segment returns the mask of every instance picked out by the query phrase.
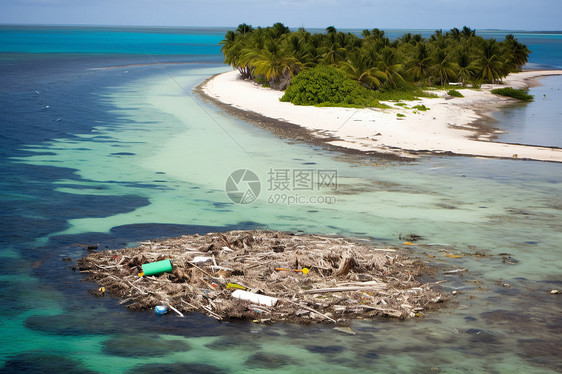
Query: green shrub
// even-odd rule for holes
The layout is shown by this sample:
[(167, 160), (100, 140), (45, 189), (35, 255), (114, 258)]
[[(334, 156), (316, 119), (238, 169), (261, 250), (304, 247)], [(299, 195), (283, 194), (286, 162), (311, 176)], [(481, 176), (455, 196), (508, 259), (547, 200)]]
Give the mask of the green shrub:
[(377, 91), (375, 91), (375, 99), (382, 101), (410, 101), (419, 100), (420, 97), (437, 98), (438, 95), (434, 93), (424, 91), (425, 88), (423, 88), (415, 84), (404, 81), (398, 82), (396, 88), (386, 83)]
[(254, 79), (255, 82), (262, 85), (267, 82), (266, 78), (262, 75), (260, 76), (256, 76)]
[(426, 106), (422, 104), (423, 105), (417, 105), (413, 107), (413, 108), (423, 112), (426, 111), (430, 110), (430, 109), (426, 107)]
[(400, 100), (409, 101), (419, 100), (418, 96), (411, 92), (399, 91), (392, 91), (376, 91), (375, 94), (376, 99), (382, 101), (402, 101)]
[(464, 97), (464, 95), (458, 91), (453, 89), (452, 89), (448, 91), (447, 94), (454, 97), (462, 97), (460, 98)]
[(528, 94), (526, 90), (519, 89), (515, 89), (511, 87), (505, 87), (507, 88), (503, 88), (495, 89), (491, 90), (491, 93), (498, 95), (510, 97), (529, 102), (533, 100), (533, 96)]
[(400, 118), (405, 118), (406, 116), (405, 115), (401, 113), (397, 113), (397, 117)]
[(259, 84), (263, 87), (267, 88), (271, 88), (271, 85), (263, 75), (259, 75), (261, 76), (256, 76), (254, 79), (255, 82)]
[(374, 92), (360, 85), (360, 83), (347, 77), (343, 72), (333, 67), (320, 65), (312, 69), (303, 71), (292, 79), (291, 84), (286, 90), (284, 95), (280, 100), (284, 102), (290, 102), (296, 105), (338, 106), (351, 107), (375, 107), (380, 106), (374, 96)]

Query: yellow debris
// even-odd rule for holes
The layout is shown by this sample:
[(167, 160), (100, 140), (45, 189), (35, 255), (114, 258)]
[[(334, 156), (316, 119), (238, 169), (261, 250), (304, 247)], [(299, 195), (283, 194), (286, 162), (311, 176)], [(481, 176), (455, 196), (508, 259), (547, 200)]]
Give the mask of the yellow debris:
[(226, 286), (226, 288), (232, 288), (237, 289), (246, 290), (246, 287), (242, 286), (238, 284), (232, 283), (229, 282)]

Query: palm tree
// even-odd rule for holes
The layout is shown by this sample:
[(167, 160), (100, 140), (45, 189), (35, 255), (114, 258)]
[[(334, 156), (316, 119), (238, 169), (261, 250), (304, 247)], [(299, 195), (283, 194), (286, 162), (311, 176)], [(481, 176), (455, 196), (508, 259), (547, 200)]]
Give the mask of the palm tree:
[(476, 30), (473, 30), (466, 26), (464, 26), (461, 32), (461, 35), (465, 38), (471, 38), (475, 36)]
[(251, 69), (244, 61), (243, 56), (243, 52), (247, 39), (247, 34), (240, 34), (232, 31), (228, 31), (225, 36), (225, 37), (220, 43), (222, 46), (221, 51), (225, 57), (224, 62), (236, 69), (238, 69), (243, 80), (251, 77)]
[(528, 50), (526, 46), (518, 42), (515, 38), (513, 34), (507, 34), (505, 39), (502, 43), (503, 54), (506, 61), (506, 65), (509, 66), (509, 71), (518, 71), (522, 70), (523, 65), (527, 63), (530, 51)]
[(477, 60), (475, 64), (477, 71), (476, 76), (479, 80), (494, 83), (500, 80), (503, 76), (502, 72), (503, 68), (503, 64), (497, 55), (494, 55), (489, 58), (482, 56)]
[[(299, 61), (302, 66), (313, 67), (314, 63), (314, 55), (308, 43), (310, 39), (311, 34), (303, 29), (301, 29), (296, 32), (289, 35), (286, 39), (288, 51)], [(298, 70), (293, 73), (298, 74)]]
[(455, 72), (456, 66), (454, 63), (450, 62), (446, 53), (444, 50), (439, 50), (435, 58), (435, 62), (433, 66), (432, 65), (433, 76), (439, 79), (441, 87), (448, 83), (452, 80), (456, 79), (457, 76)]
[(432, 41), (436, 41), (442, 38), (443, 38), (443, 34), (442, 30), (435, 30), (435, 32), (430, 36), (430, 40)]
[(322, 62), (322, 52), (324, 40), (324, 35), (317, 33), (311, 35), (308, 39), (306, 43), (305, 48), (309, 57), (309, 64), (316, 65)]
[(390, 47), (386, 47), (382, 49), (380, 55), (380, 59), (377, 63), (378, 69), (385, 74), (387, 83), (388, 81), (395, 89), (397, 86), (397, 82), (404, 80), (400, 73), (402, 69), (403, 65), (397, 61), (395, 50)]
[[(347, 53), (347, 50), (340, 45), (336, 40), (330, 42), (326, 45), (321, 48), (320, 50), (322, 54), (322, 60), (325, 64), (332, 65), (336, 65), (340, 62), (344, 60)], [(334, 35), (336, 34), (331, 34)]]
[(264, 49), (255, 54), (251, 62), (254, 67), (253, 73), (257, 76), (260, 75), (264, 76), (273, 88), (278, 89), (285, 89), (292, 77), (294, 72), (302, 68), (302, 64), (286, 49), (281, 47), (279, 43), (271, 41)]
[(281, 37), (283, 35), (290, 33), (290, 31), (289, 27), (286, 27), (283, 23), (277, 22), (272, 26), (268, 28), (268, 30), (273, 39), (277, 39)]
[(369, 55), (360, 50), (355, 50), (342, 65), (342, 70), (352, 79), (359, 81), (365, 88), (375, 89), (380, 87), (384, 81), (388, 78), (385, 73), (384, 73), (374, 66), (374, 62)]
[(254, 60), (265, 47), (266, 44), (272, 40), (270, 35), (268, 34), (268, 30), (260, 27), (249, 32), (242, 30), (243, 34), (237, 33), (235, 46), (232, 51), (232, 53), (235, 57), (232, 62), (232, 65), (240, 71), (242, 79), (253, 79), (255, 66), (253, 65)]
[(401, 43), (410, 43), (412, 40), (412, 34), (410, 33), (406, 33), (400, 38), (399, 39)]
[(466, 50), (461, 50), (457, 56), (456, 63), (458, 67), (457, 74), (457, 78), (465, 85), (467, 81), (471, 81), (474, 77), (475, 73), (473, 64), (470, 55)]
[(239, 25), (236, 31), (236, 32), (240, 34), (244, 34), (249, 33), (253, 31), (253, 27), (244, 23), (243, 23)]
[(515, 41), (513, 51), (513, 56), (514, 62), (516, 66), (516, 70), (522, 70), (523, 66), (528, 62), (529, 54), (532, 53), (527, 47), (526, 45), (522, 44), (517, 41)]
[(430, 37), (430, 39), (431, 43), (435, 45), (438, 49), (444, 49), (446, 48), (447, 40), (445, 36), (443, 34), (442, 30), (436, 30)]
[(426, 44), (420, 43), (415, 57), (409, 61), (408, 65), (409, 67), (406, 72), (414, 81), (418, 81), (426, 77), (430, 69), (431, 63), (431, 59), (428, 54)]
[(504, 69), (504, 65), (500, 57), (499, 48), (495, 39), (491, 39), (487, 41), (484, 41), (483, 48), (478, 58), (475, 62), (476, 76), (479, 80), (492, 83), (500, 80), (505, 76)]
[(225, 54), (229, 52), (234, 46), (236, 41), (236, 35), (234, 31), (229, 30), (225, 35), (225, 38), (221, 41), (218, 43), (223, 46), (221, 48), (221, 53)]
[(355, 34), (349, 33), (338, 32), (335, 39), (338, 44), (342, 47), (346, 49), (346, 51), (350, 51), (354, 49), (355, 48), (359, 48), (363, 45), (361, 41)]
[[(383, 41), (385, 32), (375, 28), (371, 30), (363, 30), (362, 35), (363, 36), (362, 45), (365, 46), (375, 47), (379, 50), (386, 45)], [(390, 44), (390, 42), (387, 43)]]
[(376, 39), (383, 39), (385, 36), (385, 32), (381, 30), (377, 29), (379, 28), (375, 28), (371, 31), (371, 35)]
[(460, 41), (461, 33), (461, 31), (457, 28), (453, 28), (450, 30), (450, 34), (452, 38), (456, 41)]

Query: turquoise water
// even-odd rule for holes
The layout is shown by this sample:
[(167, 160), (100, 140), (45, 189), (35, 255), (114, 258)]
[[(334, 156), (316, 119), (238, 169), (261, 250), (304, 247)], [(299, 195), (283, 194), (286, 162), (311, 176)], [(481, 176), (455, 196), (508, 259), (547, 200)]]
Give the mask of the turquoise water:
[(49, 53), (134, 54), (169, 55), (217, 55), (220, 51), (219, 41), (223, 39), (226, 29), (209, 28), (205, 29), (177, 29), (171, 28), (151, 29), (130, 27), (126, 28), (91, 27), (26, 27), (4, 26), (0, 28), (2, 35), (0, 42), (0, 52)]
[[(149, 54), (99, 52), (110, 47), (99, 48), (97, 54), (2, 54), (0, 60), (5, 89), (0, 96), (8, 104), (1, 109), (2, 203), (0, 296), (4, 304), (1, 322), (3, 340), (0, 361), (4, 371), (88, 372), (257, 372), (460, 373), (553, 373), (562, 371), (560, 356), (561, 299), (549, 291), (562, 288), (560, 253), (562, 210), (562, 166), (551, 163), (454, 157), (431, 157), (411, 163), (386, 162), (375, 158), (352, 158), (305, 144), (290, 142), (223, 113), (191, 93), (192, 88), (211, 75), (228, 70), (220, 64), (220, 56), (200, 54), (197, 45), (180, 55), (160, 55), (157, 60), (187, 64), (157, 65)], [(422, 234), (424, 247), (404, 247), (408, 252), (439, 265), (445, 292), (459, 291), (448, 308), (416, 321), (356, 321), (351, 326), (354, 336), (328, 326), (262, 325), (247, 323), (219, 323), (201, 315), (160, 317), (151, 312), (128, 312), (112, 297), (96, 298), (86, 291), (95, 286), (71, 269), (72, 261), (86, 254), (76, 243), (99, 243), (101, 248), (118, 248), (150, 238), (254, 227), (374, 238), (380, 245), (401, 245), (400, 234)], [(553, 92), (547, 99), (496, 113), (497, 126), (520, 138), (532, 132), (521, 130), (534, 124), (545, 132), (533, 143), (559, 138), (559, 108)], [(274, 197), (280, 192), (269, 187), (271, 170), (337, 171), (337, 189), (316, 187), (313, 191), (290, 189), (289, 194), (324, 199), (332, 204), (306, 203), (284, 204)], [(256, 201), (246, 205), (233, 204), (224, 190), (228, 175), (239, 168), (251, 169), (260, 177), (262, 189)], [(533, 93), (557, 89), (558, 78), (547, 78)], [(461, 267), (470, 271), (448, 276), (444, 271)], [(553, 60), (546, 55), (536, 63), (547, 65)], [(445, 257), (450, 254), (463, 254), (462, 258)]]
[(562, 147), (562, 124), (559, 119), (562, 118), (562, 77), (556, 76), (542, 80), (541, 86), (532, 88), (531, 93), (535, 96), (535, 101), (532, 106), (521, 104), (513, 104), (509, 110), (500, 111), (493, 114), (492, 118), (502, 124), (502, 130), (508, 132), (499, 136), (500, 141), (512, 143), (535, 144)]

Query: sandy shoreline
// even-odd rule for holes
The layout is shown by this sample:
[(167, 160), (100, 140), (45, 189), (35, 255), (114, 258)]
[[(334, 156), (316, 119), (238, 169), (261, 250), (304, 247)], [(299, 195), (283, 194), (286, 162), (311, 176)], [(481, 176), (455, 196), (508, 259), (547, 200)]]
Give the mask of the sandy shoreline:
[[(416, 158), (424, 154), (448, 154), (497, 158), (521, 159), (556, 162), (562, 162), (562, 149), (558, 148), (503, 143), (491, 141), (498, 130), (479, 125), (480, 120), (488, 113), (507, 103), (513, 103), (513, 99), (496, 96), (489, 92), (492, 88), (503, 87), (523, 88), (538, 84), (537, 78), (553, 75), (562, 75), (562, 70), (541, 70), (511, 74), (505, 79), (503, 85), (483, 85), (481, 90), (461, 90), (465, 98), (450, 98), (442, 91), (435, 91), (440, 98), (423, 98), (417, 101), (407, 102), (404, 108), (388, 102), (392, 109), (381, 109), (324, 108), (300, 106), (278, 101), (283, 92), (261, 87), (253, 82), (240, 80), (237, 71), (220, 74), (208, 80), (198, 87), (197, 91), (225, 109), (283, 136), (295, 137), (309, 142), (330, 145), (352, 152), (375, 153), (398, 158)], [(429, 110), (422, 112), (411, 107), (424, 104)], [(397, 117), (398, 112), (406, 117)]]

